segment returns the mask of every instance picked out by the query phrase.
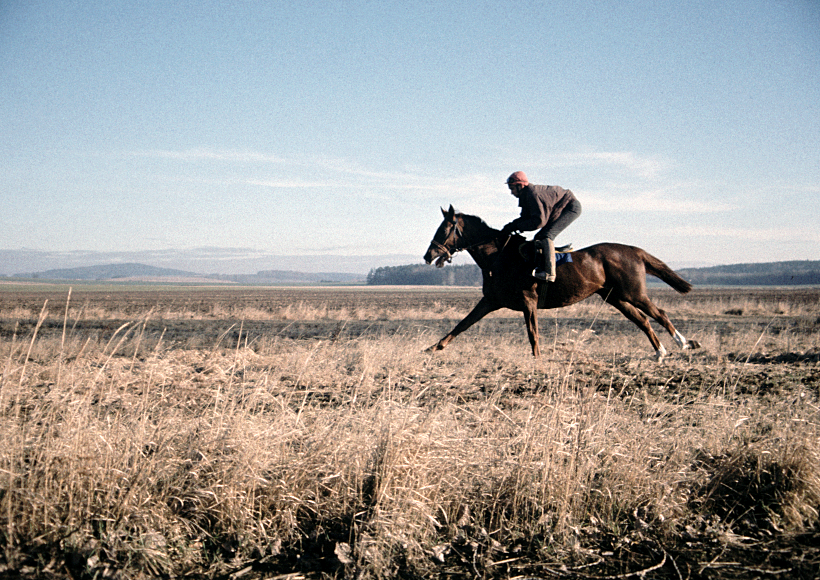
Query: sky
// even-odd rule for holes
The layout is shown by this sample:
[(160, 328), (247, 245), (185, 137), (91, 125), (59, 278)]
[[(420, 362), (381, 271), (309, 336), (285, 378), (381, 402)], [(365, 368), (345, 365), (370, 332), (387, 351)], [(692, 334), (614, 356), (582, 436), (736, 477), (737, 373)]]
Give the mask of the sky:
[(504, 183), (510, 172), (524, 170), (532, 182), (570, 188), (583, 205), (583, 214), (556, 241), (580, 247), (607, 240), (640, 246), (667, 262), (681, 266), (820, 259), (820, 3), (816, 0), (721, 0), (678, 2), (616, 0), (458, 1), (134, 1), (0, 0), (0, 249), (64, 252), (214, 251), (323, 256), (423, 255), (449, 204), (498, 228), (518, 216), (517, 202)]

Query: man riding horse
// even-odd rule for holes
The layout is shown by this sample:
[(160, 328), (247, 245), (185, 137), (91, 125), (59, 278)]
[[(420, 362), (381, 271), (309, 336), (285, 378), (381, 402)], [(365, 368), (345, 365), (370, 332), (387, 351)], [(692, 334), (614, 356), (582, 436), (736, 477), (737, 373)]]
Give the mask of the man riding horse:
[(554, 282), (556, 275), (556, 265), (554, 240), (565, 228), (581, 214), (581, 205), (572, 192), (561, 187), (530, 184), (524, 171), (516, 171), (510, 175), (506, 182), (512, 195), (519, 199), (520, 217), (505, 225), (500, 232), (505, 235), (509, 235), (516, 231), (531, 231), (541, 228), (534, 238), (536, 250), (536, 267), (532, 274), (536, 279)]
[(687, 340), (674, 326), (664, 311), (654, 304), (647, 293), (646, 280), (648, 273), (668, 284), (679, 293), (688, 293), (693, 286), (657, 258), (640, 248), (616, 243), (600, 243), (572, 252), (572, 260), (560, 265), (561, 277), (549, 285), (549, 293), (542, 299), (539, 284), (532, 276), (532, 265), (519, 249), (524, 237), (504, 235), (478, 217), (457, 212), (451, 204), (448, 210), (442, 209), (443, 219), (424, 255), (424, 262), (441, 267), (457, 252), (467, 251), (482, 270), (482, 297), (470, 313), (429, 350), (442, 350), (458, 335), (490, 313), (505, 308), (523, 312), (533, 356), (540, 355), (537, 310), (567, 307), (595, 293), (619, 311), (643, 331), (655, 350), (655, 359), (661, 361), (668, 353), (649, 323), (648, 315), (662, 325), (682, 349), (699, 348), (697, 341)]

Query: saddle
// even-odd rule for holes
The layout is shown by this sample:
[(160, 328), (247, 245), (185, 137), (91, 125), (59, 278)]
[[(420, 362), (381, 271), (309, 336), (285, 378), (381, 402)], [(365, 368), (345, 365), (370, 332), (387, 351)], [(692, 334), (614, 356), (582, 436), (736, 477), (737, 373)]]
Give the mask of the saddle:
[[(536, 252), (534, 240), (530, 240), (520, 244), (518, 249), (521, 256), (528, 264), (534, 265), (535, 263)], [(572, 262), (571, 253), (574, 249), (571, 243), (559, 247), (555, 247), (556, 261), (556, 266), (566, 262)]]

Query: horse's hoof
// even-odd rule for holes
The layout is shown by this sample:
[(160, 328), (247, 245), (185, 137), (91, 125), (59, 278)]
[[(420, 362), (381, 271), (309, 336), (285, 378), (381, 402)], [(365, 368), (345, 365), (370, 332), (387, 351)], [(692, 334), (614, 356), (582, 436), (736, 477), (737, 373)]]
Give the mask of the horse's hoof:
[(657, 362), (663, 362), (664, 358), (666, 357), (668, 353), (664, 346), (661, 344), (658, 349), (656, 349), (655, 353), (652, 358)]
[(697, 341), (695, 340), (689, 339), (687, 344), (688, 348), (694, 349), (698, 349), (701, 348), (701, 344)]

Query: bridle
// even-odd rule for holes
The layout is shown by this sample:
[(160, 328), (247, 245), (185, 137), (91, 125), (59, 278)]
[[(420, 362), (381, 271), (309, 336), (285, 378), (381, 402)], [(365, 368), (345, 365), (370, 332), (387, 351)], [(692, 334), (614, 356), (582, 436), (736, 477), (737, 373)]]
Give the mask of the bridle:
[(459, 239), (462, 239), (463, 233), (456, 220), (453, 224), (454, 232), (457, 234), (452, 251), (443, 244), (434, 239), (430, 243), (442, 252), (446, 254), (446, 258), (443, 259), (448, 263), (451, 263), (454, 254), (467, 248), (457, 248)]
[(462, 251), (471, 249), (471, 248), (485, 244), (497, 238), (492, 238), (484, 241), (461, 247), (458, 247), (458, 241), (463, 239), (463, 230), (456, 221), (454, 224), (454, 229), (457, 234), (452, 251), (443, 244), (434, 239), (431, 240), (431, 244), (447, 255), (444, 259), (447, 263), (451, 263), (454, 255), (455, 254)]
[[(445, 259), (446, 262), (452, 262), (453, 255), (447, 247), (435, 240), (431, 240), (431, 244), (446, 254), (447, 257)], [(460, 251), (459, 249), (454, 249), (455, 254)]]

